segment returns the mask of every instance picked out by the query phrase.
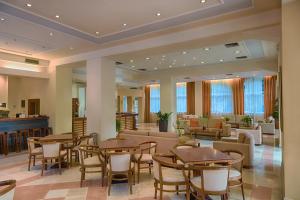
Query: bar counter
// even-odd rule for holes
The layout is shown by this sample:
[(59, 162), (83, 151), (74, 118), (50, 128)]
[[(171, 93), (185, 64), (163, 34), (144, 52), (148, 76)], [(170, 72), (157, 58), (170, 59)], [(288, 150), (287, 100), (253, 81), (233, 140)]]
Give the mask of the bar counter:
[(134, 130), (138, 129), (136, 127), (138, 114), (136, 113), (127, 113), (129, 112), (125, 113), (124, 112), (122, 113), (116, 113), (116, 119), (120, 120), (121, 124), (121, 130), (125, 130), (123, 129), (130, 130)]
[(0, 118), (0, 132), (4, 132), (17, 131), (25, 129), (39, 128), (43, 128), (48, 127), (48, 121), (49, 117), (45, 116), (40, 116), (38, 117), (17, 118)]

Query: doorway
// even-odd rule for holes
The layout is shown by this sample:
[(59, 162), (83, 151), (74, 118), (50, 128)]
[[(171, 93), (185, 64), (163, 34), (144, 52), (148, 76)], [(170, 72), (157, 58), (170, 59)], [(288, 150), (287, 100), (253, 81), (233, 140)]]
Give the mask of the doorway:
[(40, 113), (40, 99), (28, 99), (28, 115), (39, 115)]

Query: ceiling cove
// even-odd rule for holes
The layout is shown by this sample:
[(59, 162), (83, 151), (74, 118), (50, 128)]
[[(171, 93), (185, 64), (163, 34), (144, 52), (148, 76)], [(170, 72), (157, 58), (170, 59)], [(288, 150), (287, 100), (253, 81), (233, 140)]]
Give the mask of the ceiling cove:
[(73, 27), (56, 21), (36, 14), (6, 2), (0, 0), (0, 11), (32, 22), (73, 36), (92, 42), (99, 44), (115, 41), (135, 36), (157, 31), (176, 26), (194, 21), (222, 15), (250, 8), (253, 6), (252, 0), (220, 0), (221, 3), (216, 5), (200, 9), (170, 18), (164, 19), (166, 20), (154, 21), (154, 22), (126, 29), (99, 37), (96, 35), (91, 34)]

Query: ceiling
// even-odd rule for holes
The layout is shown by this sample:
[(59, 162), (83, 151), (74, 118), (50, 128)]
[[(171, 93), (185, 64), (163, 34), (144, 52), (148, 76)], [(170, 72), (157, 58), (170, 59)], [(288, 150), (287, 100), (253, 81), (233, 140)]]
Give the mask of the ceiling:
[[(280, 7), (280, 1), (268, 0), (263, 1), (255, 0), (206, 0), (205, 4), (198, 0), (188, 0), (184, 1), (180, 0), (154, 0), (150, 1), (142, 0), (89, 0), (87, 4), (80, 0), (0, 0), (0, 51), (3, 51), (46, 59), (50, 59), (67, 56), (102, 48), (106, 44), (124, 41), (130, 39), (153, 34), (165, 34), (167, 30), (182, 26), (182, 30), (187, 29), (183, 25), (199, 22), (204, 23), (213, 23), (231, 18), (253, 14)], [(32, 7), (27, 7), (28, 3)], [(59, 14), (59, 18), (55, 17)], [(122, 25), (126, 22), (126, 26)]]
[(227, 48), (225, 44), (221, 44), (213, 46), (208, 46), (200, 48), (190, 49), (184, 49), (180, 51), (171, 51), (167, 53), (161, 54), (150, 54), (146, 55), (142, 54), (129, 54), (119, 55), (113, 59), (123, 64), (118, 65), (119, 67), (135, 71), (152, 71), (169, 69), (194, 66), (199, 66), (203, 65), (230, 62), (238, 60), (244, 60), (265, 58), (269, 59), (272, 58), (276, 58), (277, 54), (277, 45), (275, 42), (249, 39), (250, 40), (245, 40), (227, 44), (227, 46), (230, 44), (234, 44), (237, 46), (228, 47)]

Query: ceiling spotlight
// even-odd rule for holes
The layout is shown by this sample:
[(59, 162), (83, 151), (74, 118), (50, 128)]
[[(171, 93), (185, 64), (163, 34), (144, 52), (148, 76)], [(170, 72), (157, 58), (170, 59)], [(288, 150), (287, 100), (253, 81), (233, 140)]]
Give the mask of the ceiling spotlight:
[(135, 61), (131, 59), (130, 62), (133, 63)]
[(101, 34), (97, 31), (94, 33), (97, 35)]
[(183, 64), (183, 66), (186, 66), (186, 64)]
[(172, 65), (169, 65), (169, 68), (172, 68)]
[(133, 68), (135, 68), (135, 66), (130, 66)]
[(53, 36), (53, 33), (51, 32), (48, 34), (51, 36)]
[(183, 56), (184, 55), (188, 53), (185, 51), (182, 52)]
[(58, 15), (54, 16), (57, 18), (60, 18), (60, 16)]
[(26, 5), (27, 7), (31, 7), (33, 6), (29, 3), (27, 3)]
[(218, 61), (222, 62), (225, 60), (221, 59)]
[(150, 57), (147, 57), (146, 60), (150, 60)]
[(1, 21), (4, 21), (6, 19), (4, 18), (0, 18)]
[(202, 61), (201, 60), (201, 64), (204, 64), (206, 62)]
[(154, 70), (158, 70), (157, 66), (156, 68), (155, 66)]
[(158, 12), (157, 14), (156, 12), (156, 16), (160, 16), (162, 14)]
[(209, 51), (211, 49), (207, 47), (203, 49), (206, 51)]
[(123, 23), (124, 28), (126, 26), (128, 25), (125, 23)]
[(193, 57), (193, 60), (196, 60), (196, 57)]
[(241, 77), (237, 75), (236, 78), (237, 78)]
[(201, 0), (201, 3), (205, 3), (207, 1), (205, 0)]
[(240, 52), (241, 51), (237, 50), (236, 49), (235, 54), (240, 54)]
[(162, 58), (165, 58), (167, 56), (163, 55), (162, 54)]
[(71, 50), (74, 50), (74, 48), (72, 47), (68, 48)]

